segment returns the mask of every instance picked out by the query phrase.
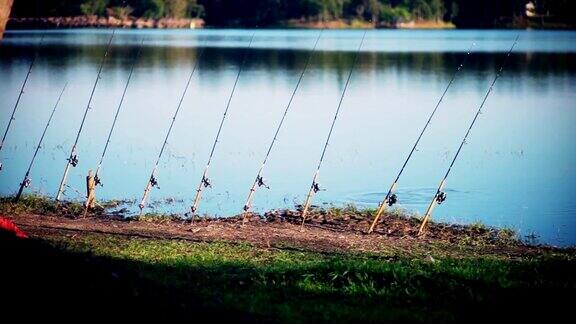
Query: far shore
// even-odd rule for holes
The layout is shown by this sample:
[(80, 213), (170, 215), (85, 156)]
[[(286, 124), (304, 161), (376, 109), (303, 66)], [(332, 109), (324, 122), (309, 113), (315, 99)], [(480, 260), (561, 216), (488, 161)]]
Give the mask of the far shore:
[[(215, 26), (207, 25), (203, 19), (197, 18), (163, 18), (159, 19), (130, 17), (118, 18), (110, 16), (106, 17), (92, 16), (73, 16), (71, 17), (52, 17), (30, 18), (11, 18), (8, 22), (7, 29), (62, 28), (98, 28), (173, 29), (222, 28), (241, 27), (243, 26)], [(321, 21), (297, 20), (292, 20), (281, 22), (275, 25), (265, 26), (265, 28), (292, 28), (315, 29), (325, 28), (328, 29), (352, 29), (356, 28), (367, 29), (449, 29), (457, 28), (453, 23), (441, 21), (427, 21), (429, 20), (391, 23), (385, 23), (375, 24), (369, 21), (357, 20), (341, 20)]]

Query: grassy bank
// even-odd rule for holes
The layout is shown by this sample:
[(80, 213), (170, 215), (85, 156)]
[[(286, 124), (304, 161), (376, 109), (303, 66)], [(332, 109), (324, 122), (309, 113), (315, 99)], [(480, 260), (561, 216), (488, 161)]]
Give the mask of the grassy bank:
[[(193, 321), (277, 322), (439, 322), (535, 321), (540, 316), (546, 321), (566, 315), (576, 287), (576, 254), (574, 250), (527, 245), (516, 239), (511, 231), (491, 229), (479, 224), (467, 226), (432, 223), (425, 239), (414, 236), (419, 220), (406, 215), (388, 214), (374, 235), (363, 234), (371, 217), (371, 211), (353, 207), (313, 210), (305, 228), (300, 227), (301, 220), (295, 212), (270, 212), (258, 218), (251, 217), (246, 224), (239, 218), (198, 220), (194, 223), (175, 218), (152, 215), (130, 220), (112, 217), (101, 211), (83, 219), (81, 204), (64, 202), (57, 206), (50, 200), (42, 197), (27, 196), (17, 204), (6, 198), (0, 199), (0, 213), (10, 218), (30, 235), (31, 239), (21, 240), (0, 232), (2, 259), (0, 278), (4, 278), (2, 294), (10, 297), (5, 308), (38, 320), (70, 318), (111, 319), (187, 319)], [(122, 202), (108, 202), (103, 206), (113, 206)]]
[[(214, 320), (302, 322), (327, 321), (345, 322), (356, 321), (479, 322), (491, 320), (496, 313), (499, 319), (529, 320), (550, 310), (547, 318), (561, 316), (568, 308), (561, 309), (576, 286), (574, 253), (552, 252), (530, 257), (510, 258), (504, 255), (476, 256), (471, 250), (456, 256), (443, 256), (442, 249), (449, 248), (437, 246), (432, 254), (429, 249), (391, 250), (379, 253), (326, 253), (289, 248), (264, 248), (245, 243), (234, 244), (218, 242), (202, 243), (179, 240), (144, 239), (117, 235), (41, 232), (36, 240), (19, 240), (4, 238), (1, 245), (5, 248), (3, 270), (15, 286), (3, 291), (5, 295), (14, 295), (12, 307), (23, 308), (32, 306), (38, 310), (59, 308), (66, 314), (97, 310), (96, 317), (165, 318), (179, 317), (194, 320)], [(25, 304), (17, 303), (19, 296)], [(515, 310), (522, 305), (523, 311)]]
[[(77, 219), (85, 216), (106, 219), (133, 221), (144, 223), (170, 225), (187, 223), (191, 225), (192, 219), (182, 214), (146, 213), (140, 216), (127, 214), (127, 209), (119, 207), (136, 204), (132, 201), (116, 200), (98, 202), (96, 209), (92, 209), (89, 214), (84, 215), (84, 207), (82, 203), (73, 201), (63, 201), (57, 204), (51, 199), (45, 196), (29, 195), (24, 195), (18, 202), (14, 202), (12, 197), (0, 197), (0, 214), (13, 215), (45, 215)], [(467, 225), (440, 223), (431, 220), (427, 227), (426, 236), (438, 242), (444, 242), (467, 245), (475, 245), (520, 246), (526, 243), (533, 245), (537, 243), (537, 237), (533, 234), (521, 237), (513, 230), (509, 228), (496, 228), (487, 226), (479, 222)], [(365, 235), (373, 220), (377, 209), (359, 208), (352, 204), (340, 207), (319, 208), (312, 206), (310, 215), (307, 220), (307, 224), (342, 231), (361, 233)], [(416, 237), (420, 224), (420, 216), (397, 209), (392, 209), (387, 211), (384, 217), (380, 218), (379, 224), (375, 229), (375, 233), (391, 237)], [(265, 223), (284, 222), (295, 224), (300, 224), (302, 219), (298, 211), (286, 210), (272, 210), (261, 215), (253, 214), (252, 217)], [(194, 222), (211, 222), (226, 219), (232, 222), (244, 222), (241, 215), (218, 218), (206, 215), (194, 217)]]
[[(103, 210), (86, 218), (80, 217), (84, 209), (78, 203), (62, 203), (56, 207), (48, 198), (28, 196), (16, 204), (8, 198), (0, 198), (0, 213), (11, 219), (30, 235), (32, 239), (20, 240), (0, 232), (2, 293), (10, 298), (4, 308), (37, 319), (88, 318), (93, 319), (187, 319), (192, 321), (281, 322), (467, 322), (552, 320), (566, 315), (576, 284), (576, 254), (575, 250), (527, 245), (518, 240), (511, 231), (492, 229), (479, 224), (464, 226), (433, 223), (425, 238), (415, 237), (419, 219), (401, 214), (387, 214), (374, 235), (364, 234), (373, 211), (353, 207), (313, 210), (305, 227), (301, 228), (298, 214), (290, 211), (270, 212), (260, 217), (250, 217), (246, 224), (240, 218), (188, 220), (152, 215), (130, 220), (106, 215)], [(103, 207), (116, 205), (122, 202), (108, 202)]]

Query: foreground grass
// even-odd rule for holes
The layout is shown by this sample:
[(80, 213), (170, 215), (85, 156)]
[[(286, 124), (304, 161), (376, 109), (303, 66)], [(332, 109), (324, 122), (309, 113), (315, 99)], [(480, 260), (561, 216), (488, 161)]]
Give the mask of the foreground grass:
[[(138, 239), (125, 237), (94, 234), (73, 236), (49, 235), (41, 242), (28, 242), (24, 244), (41, 244), (26, 252), (43, 251), (37, 262), (48, 262), (47, 266), (58, 259), (58, 265), (76, 273), (84, 273), (79, 282), (82, 287), (99, 287), (98, 277), (113, 278), (112, 283), (103, 285), (106, 292), (130, 300), (136, 298), (139, 306), (154, 305), (155, 314), (164, 317), (193, 316), (197, 319), (232, 318), (249, 321), (307, 322), (314, 321), (410, 321), (427, 322), (480, 321), (487, 320), (495, 310), (516, 319), (523, 315), (512, 312), (514, 304), (528, 307), (535, 303), (540, 311), (549, 303), (556, 304), (569, 301), (562, 296), (574, 293), (576, 265), (573, 254), (562, 252), (543, 254), (539, 256), (513, 259), (500, 256), (475, 257), (473, 253), (465, 253), (458, 258), (404, 253), (368, 254), (350, 253), (330, 254), (290, 249), (259, 248), (248, 244), (210, 243), (197, 243), (175, 240)], [(475, 313), (474, 318), (468, 318), (471, 311)], [(102, 293), (97, 288), (93, 295)]]
[[(50, 197), (37, 195), (23, 195), (19, 201), (15, 202), (13, 197), (8, 196), (0, 197), (0, 213), (11, 215), (26, 214), (51, 215), (57, 215), (71, 217), (78, 217), (83, 215), (85, 210), (83, 202), (75, 201), (63, 201), (56, 203), (54, 199)], [(111, 200), (109, 201), (99, 202), (97, 206), (91, 210), (91, 213), (97, 215), (104, 215), (105, 210), (109, 208), (113, 208), (127, 202), (122, 200)]]
[[(12, 296), (6, 309), (38, 310), (28, 315), (36, 315), (44, 321), (54, 309), (62, 308), (67, 315), (75, 311), (80, 316), (126, 318), (130, 320), (184, 318), (197, 321), (300, 322), (370, 322), (393, 321), (426, 322), (483, 322), (497, 320), (532, 321), (544, 313), (547, 320), (565, 315), (576, 286), (576, 255), (573, 250), (561, 250), (543, 247), (533, 248), (523, 246), (511, 231), (490, 229), (481, 224), (473, 224), (457, 230), (451, 239), (439, 237), (425, 242), (419, 241), (397, 246), (393, 244), (379, 249), (380, 253), (320, 252), (312, 245), (268, 248), (242, 243), (201, 243), (170, 239), (147, 239), (121, 235), (90, 234), (82, 232), (72, 235), (65, 231), (40, 232), (37, 240), (16, 240), (0, 236), (2, 259), (0, 278), (9, 278), (2, 288), (3, 296)], [(55, 206), (51, 200), (27, 195), (19, 204), (4, 198), (0, 199), (0, 214), (49, 214), (75, 217), (83, 211), (81, 204), (67, 203)], [(371, 217), (373, 211), (347, 206), (322, 211), (320, 216), (352, 221)], [(389, 227), (396, 218), (400, 225), (411, 224), (411, 215), (389, 215)], [(157, 215), (149, 215), (138, 220), (156, 223), (171, 220)], [(437, 233), (446, 232), (452, 229), (438, 226)]]
[(27, 213), (44, 214), (55, 214), (57, 213), (77, 216), (82, 214), (84, 210), (83, 204), (76, 202), (63, 202), (57, 205), (54, 200), (48, 197), (33, 195), (23, 195), (18, 202), (14, 202), (13, 197), (0, 197), (0, 213), (9, 214), (23, 214)]
[[(56, 204), (53, 199), (45, 196), (31, 195), (24, 195), (18, 202), (14, 202), (12, 197), (0, 197), (0, 214), (13, 215), (31, 214), (63, 216), (73, 218), (84, 216), (85, 209), (82, 203), (74, 201), (63, 201)], [(515, 231), (507, 228), (496, 228), (488, 227), (480, 223), (462, 226), (457, 231), (458, 240), (467, 244), (478, 244), (495, 243), (509, 245), (515, 245), (522, 241)], [(124, 200), (101, 201), (97, 207), (90, 211), (91, 216), (110, 218), (112, 217), (127, 218), (149, 223), (162, 224), (191, 220), (183, 215), (159, 213), (148, 213), (138, 216), (126, 216), (122, 210), (111, 214), (106, 211), (128, 203), (135, 203)], [(311, 208), (312, 215), (308, 218), (314, 218), (319, 215), (326, 220), (348, 222), (362, 220), (372, 220), (377, 209), (365, 208), (359, 208), (352, 203), (341, 207)], [(420, 218), (416, 215), (400, 209), (391, 209), (386, 216), (387, 220), (400, 220), (400, 226), (406, 230), (407, 226), (419, 226)], [(439, 225), (444, 228), (450, 224), (437, 223), (431, 219), (429, 226)], [(196, 220), (211, 219), (208, 215), (194, 217)], [(277, 216), (289, 211), (272, 211)], [(529, 242), (536, 243), (537, 239), (530, 239)]]

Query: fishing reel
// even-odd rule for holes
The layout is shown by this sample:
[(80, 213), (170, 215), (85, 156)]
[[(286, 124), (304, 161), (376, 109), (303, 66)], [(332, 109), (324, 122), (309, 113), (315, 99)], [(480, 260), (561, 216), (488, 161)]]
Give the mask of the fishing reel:
[(270, 189), (270, 188), (267, 184), (266, 185), (262, 176), (258, 176), (256, 180), (257, 181), (257, 185), (260, 187), (264, 186), (265, 188)]
[(73, 155), (69, 158), (67, 159), (72, 166), (75, 167), (78, 165), (79, 161), (77, 155), (78, 154), (75, 154)]
[(205, 176), (203, 176), (202, 181), (202, 183), (206, 189), (207, 188), (209, 187), (212, 188), (212, 186), (210, 180), (210, 179)]
[(437, 194), (435, 199), (438, 204), (442, 204), (447, 198), (447, 194), (445, 192), (441, 191), (440, 190)]
[(160, 189), (160, 187), (159, 187), (157, 179), (152, 175), (150, 178), (149, 182), (152, 187), (157, 187), (155, 188)]
[(314, 182), (312, 185), (312, 191), (313, 189), (314, 193), (316, 193), (320, 191), (324, 191), (326, 189), (321, 188), (319, 184), (320, 183)]
[(103, 187), (103, 185), (100, 178), (99, 177), (97, 173), (94, 177), (95, 186), (96, 185), (101, 185), (99, 186)]
[(31, 187), (30, 186), (32, 182), (30, 178), (26, 177), (25, 178), (21, 184), (20, 185), (24, 187), (25, 188)]
[(398, 201), (397, 195), (395, 194), (393, 194), (388, 197), (387, 202), (388, 206), (390, 207), (397, 203)]

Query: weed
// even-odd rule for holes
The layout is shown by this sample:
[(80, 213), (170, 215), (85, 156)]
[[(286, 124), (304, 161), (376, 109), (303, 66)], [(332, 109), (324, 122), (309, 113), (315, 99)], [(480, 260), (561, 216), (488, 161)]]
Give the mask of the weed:
[(84, 212), (84, 208), (83, 204), (76, 202), (64, 202), (56, 203), (55, 201), (44, 196), (28, 195), (23, 195), (18, 202), (15, 202), (12, 197), (0, 197), (0, 212), (7, 214), (23, 214), (27, 213), (42, 214), (54, 214), (58, 213), (67, 215), (78, 216)]

